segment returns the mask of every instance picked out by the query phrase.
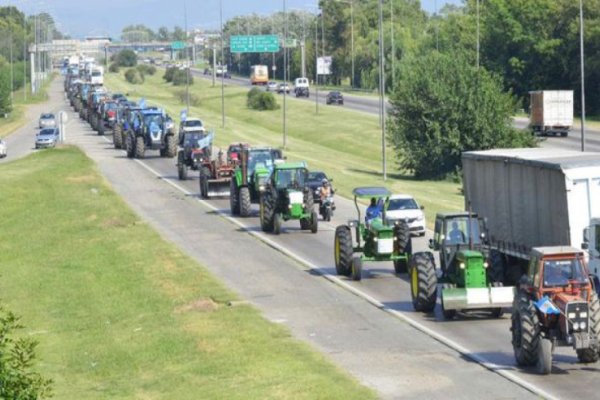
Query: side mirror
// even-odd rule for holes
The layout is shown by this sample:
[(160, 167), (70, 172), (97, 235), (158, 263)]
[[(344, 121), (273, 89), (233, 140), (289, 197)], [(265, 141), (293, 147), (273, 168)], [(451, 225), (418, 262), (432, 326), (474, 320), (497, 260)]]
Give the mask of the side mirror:
[(589, 248), (589, 246), (587, 242), (585, 242), (581, 244), (581, 248), (584, 250), (588, 250)]
[(585, 227), (583, 231), (583, 239), (585, 243), (589, 242), (589, 227)]

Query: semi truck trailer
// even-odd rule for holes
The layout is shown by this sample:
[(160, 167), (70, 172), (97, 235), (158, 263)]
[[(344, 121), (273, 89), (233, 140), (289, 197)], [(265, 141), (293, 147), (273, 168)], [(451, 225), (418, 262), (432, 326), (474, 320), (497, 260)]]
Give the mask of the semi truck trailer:
[(552, 90), (544, 91), (530, 91), (530, 127), (535, 135), (554, 135), (567, 136), (573, 124), (573, 90)]
[(515, 284), (527, 269), (531, 247), (570, 246), (587, 250), (591, 272), (597, 275), (600, 271), (598, 259), (600, 248), (599, 236), (600, 232), (600, 153), (582, 152), (542, 148), (500, 149), (466, 152), (462, 154), (463, 170), (463, 186), (466, 208), (485, 218), (487, 234), (486, 240), (490, 247), (490, 266), (496, 276), (507, 284)]

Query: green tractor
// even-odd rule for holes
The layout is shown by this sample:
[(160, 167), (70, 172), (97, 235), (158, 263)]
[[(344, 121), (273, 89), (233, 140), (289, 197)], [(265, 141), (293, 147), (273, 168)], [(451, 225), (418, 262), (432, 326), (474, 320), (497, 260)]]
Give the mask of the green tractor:
[(318, 232), (318, 218), (317, 213), (314, 209), (314, 202), (311, 189), (308, 185), (308, 172), (305, 163), (286, 163), (276, 164), (261, 193), (260, 206), (260, 218), (262, 231), (280, 234), (282, 221), (299, 220), (301, 229), (306, 230), (310, 229), (313, 234)]
[[(407, 222), (403, 220), (396, 220), (392, 223), (386, 219), (385, 212), (391, 194), (386, 188), (378, 187), (360, 187), (353, 190), (354, 200), (358, 215), (357, 220), (352, 220), (346, 225), (341, 225), (336, 228), (334, 243), (334, 255), (337, 275), (349, 276), (354, 280), (362, 280), (362, 265), (364, 261), (392, 261), (396, 273), (406, 272), (412, 252), (412, 240), (410, 234), (410, 229)], [(376, 203), (381, 205), (381, 214), (361, 222), (361, 213), (358, 203), (359, 198), (369, 198)], [(352, 231), (354, 230), (356, 246), (353, 245)], [(353, 253), (362, 253), (357, 256)]]
[(236, 168), (230, 184), (230, 210), (233, 215), (238, 215), (245, 217), (249, 216), (252, 203), (257, 204), (260, 200), (261, 187), (264, 187), (267, 180), (275, 164), (275, 161), (283, 158), (280, 150), (267, 147), (249, 147), (246, 145), (240, 145), (241, 149), (239, 156), (239, 164)]
[[(491, 312), (492, 316), (499, 317), (503, 315), (503, 307), (511, 307), (514, 295), (514, 287), (503, 287), (502, 282), (494, 282), (487, 258), (487, 252), (485, 248), (486, 230), (484, 220), (469, 212), (441, 213), (436, 215), (434, 237), (428, 246), (439, 253), (442, 275), (440, 281), (442, 285), (441, 295), (442, 313), (445, 319), (453, 319), (458, 311), (482, 310)], [(432, 312), (436, 304), (438, 279), (436, 273), (434, 254), (430, 252), (414, 253), (409, 268), (412, 300), (415, 311)]]

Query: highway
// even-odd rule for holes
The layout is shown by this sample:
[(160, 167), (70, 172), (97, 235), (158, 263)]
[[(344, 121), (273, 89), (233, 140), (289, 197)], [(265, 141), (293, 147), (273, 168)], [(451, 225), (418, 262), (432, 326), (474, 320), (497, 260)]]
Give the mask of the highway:
[[(308, 342), (365, 384), (377, 390), (384, 399), (424, 397), (433, 399), (460, 398), (593, 398), (600, 389), (600, 381), (596, 378), (600, 365), (577, 365), (575, 352), (567, 347), (556, 349), (552, 376), (540, 376), (530, 369), (519, 369), (515, 364), (510, 341), (510, 314), (496, 320), (486, 315), (462, 315), (454, 321), (444, 321), (438, 305), (434, 314), (416, 313), (412, 309), (407, 276), (395, 276), (391, 263), (365, 263), (362, 282), (336, 277), (333, 259), (334, 227), (356, 216), (352, 201), (336, 197), (337, 211), (331, 223), (320, 222), (318, 234), (301, 231), (295, 222), (285, 222), (280, 236), (261, 233), (256, 206), (251, 218), (230, 218), (228, 199), (198, 200), (198, 174), (191, 173), (188, 181), (178, 181), (175, 160), (161, 158), (149, 151), (145, 160), (127, 160), (124, 152), (113, 148), (109, 137), (98, 136), (72, 112), (62, 97), (62, 84), (55, 82), (51, 89), (51, 102), (44, 111), (69, 110), (68, 141), (82, 148), (97, 164), (100, 170), (129, 205), (165, 237), (204, 265), (243, 297), (259, 308), (267, 319), (287, 326), (295, 337)], [(32, 151), (33, 134), (30, 125), (9, 137), (9, 160)], [(574, 134), (567, 138), (548, 138), (543, 145), (576, 147), (578, 137)], [(426, 250), (426, 238), (414, 238), (413, 251)]]

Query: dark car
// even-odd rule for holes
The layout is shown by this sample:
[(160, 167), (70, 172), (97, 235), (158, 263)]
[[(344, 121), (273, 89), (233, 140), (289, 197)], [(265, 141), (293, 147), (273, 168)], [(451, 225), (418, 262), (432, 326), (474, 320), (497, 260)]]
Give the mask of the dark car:
[(326, 179), (331, 183), (331, 181), (323, 171), (312, 171), (308, 173), (308, 180), (307, 185), (310, 189), (313, 195), (314, 203), (316, 204), (320, 204), (320, 189), (323, 183), (323, 180)]
[(332, 91), (327, 94), (326, 99), (326, 104), (337, 104), (342, 105), (344, 104), (344, 100), (343, 95), (341, 92), (337, 91)]

